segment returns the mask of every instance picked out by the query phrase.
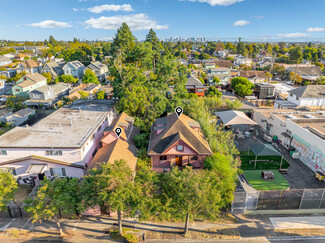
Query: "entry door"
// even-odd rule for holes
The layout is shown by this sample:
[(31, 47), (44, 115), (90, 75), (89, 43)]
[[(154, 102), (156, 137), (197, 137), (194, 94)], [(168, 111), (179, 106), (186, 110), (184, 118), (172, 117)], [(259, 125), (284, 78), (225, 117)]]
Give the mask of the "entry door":
[(176, 166), (181, 167), (182, 167), (182, 156), (176, 156), (175, 161)]

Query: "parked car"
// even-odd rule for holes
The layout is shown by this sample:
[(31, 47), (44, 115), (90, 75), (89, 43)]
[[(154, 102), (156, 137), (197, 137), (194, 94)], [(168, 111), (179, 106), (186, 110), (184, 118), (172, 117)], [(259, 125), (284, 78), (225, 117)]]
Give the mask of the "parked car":
[(295, 84), (291, 81), (286, 82), (287, 85), (289, 85), (293, 86)]

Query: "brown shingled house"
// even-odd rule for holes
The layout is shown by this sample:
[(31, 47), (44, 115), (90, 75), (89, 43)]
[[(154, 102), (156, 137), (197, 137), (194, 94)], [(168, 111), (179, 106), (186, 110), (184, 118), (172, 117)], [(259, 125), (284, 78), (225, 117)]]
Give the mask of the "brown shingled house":
[(204, 159), (212, 154), (212, 152), (207, 141), (206, 140), (199, 123), (187, 116), (183, 114), (179, 117), (175, 113), (167, 115), (169, 116), (162, 118), (156, 120), (152, 127), (151, 132), (148, 151), (148, 156), (150, 156), (153, 169), (158, 172), (168, 172), (173, 166), (177, 166), (181, 168), (187, 165), (191, 165), (195, 168), (202, 168), (203, 166)]
[(240, 71), (239, 74), (240, 77), (242, 77), (246, 78), (251, 82), (254, 84), (255, 83), (259, 83), (267, 81), (266, 71)]
[[(116, 160), (124, 159), (127, 163), (131, 170), (135, 171), (136, 167), (137, 159), (136, 155), (137, 155), (138, 150), (135, 146), (133, 141), (133, 137), (138, 134), (140, 129), (133, 126), (134, 118), (130, 117), (123, 111), (112, 123), (112, 125), (104, 129), (104, 134), (101, 140), (101, 149), (100, 147), (90, 164), (89, 169), (95, 168), (103, 163), (112, 163)], [(120, 127), (123, 130), (119, 138), (114, 131), (116, 127)]]

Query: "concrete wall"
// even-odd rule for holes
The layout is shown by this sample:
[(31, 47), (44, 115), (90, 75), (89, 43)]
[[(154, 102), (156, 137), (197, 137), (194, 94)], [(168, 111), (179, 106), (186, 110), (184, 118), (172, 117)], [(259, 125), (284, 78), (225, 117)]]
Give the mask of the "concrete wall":
[(289, 101), (297, 105), (298, 106), (320, 106), (325, 105), (325, 98), (301, 98), (299, 97), (297, 101), (297, 97), (295, 95), (291, 96), (289, 93), (288, 97), (288, 101)]

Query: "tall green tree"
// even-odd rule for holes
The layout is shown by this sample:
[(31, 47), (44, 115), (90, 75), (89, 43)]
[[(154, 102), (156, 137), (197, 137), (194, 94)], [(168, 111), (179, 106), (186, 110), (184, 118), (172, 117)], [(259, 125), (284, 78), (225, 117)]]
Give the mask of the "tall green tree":
[(86, 84), (89, 83), (99, 84), (98, 78), (96, 76), (94, 72), (90, 69), (86, 69), (86, 70), (83, 76), (82, 81), (82, 82)]
[(127, 56), (132, 49), (134, 48), (136, 39), (133, 35), (129, 27), (126, 23), (123, 23), (121, 27), (117, 30), (117, 33), (113, 40), (113, 42), (111, 46), (111, 50), (114, 57), (118, 56), (119, 54), (123, 54)]
[(102, 208), (106, 208), (111, 211), (117, 211), (118, 217), (118, 225), (119, 233), (122, 234), (122, 213), (126, 216), (134, 216), (136, 212), (138, 199), (138, 192), (133, 181), (134, 180), (133, 173), (124, 160), (115, 160), (114, 164), (106, 163), (103, 164), (98, 168), (89, 171), (89, 175), (85, 176), (83, 182), (83, 199), (84, 207), (94, 207), (99, 205)]
[(82, 199), (81, 195), (81, 189), (78, 178), (56, 178), (52, 181), (50, 181), (46, 178), (41, 184), (36, 196), (32, 198), (31, 197), (25, 200), (25, 209), (29, 214), (30, 212), (33, 222), (54, 219), (57, 225), (60, 235), (63, 235), (63, 231), (61, 225), (61, 223), (57, 215), (61, 212), (63, 214), (67, 214), (71, 216), (76, 218), (80, 216), (81, 204)]
[(189, 220), (194, 217), (199, 218), (204, 215), (204, 218), (215, 219), (217, 216), (221, 207), (225, 205), (221, 197), (218, 183), (209, 171), (202, 170), (194, 171), (190, 166), (181, 171), (177, 168), (173, 168), (170, 173), (162, 174), (161, 181), (161, 195), (162, 205), (164, 205), (164, 210), (166, 210), (172, 215), (185, 218), (184, 234), (188, 233)]
[(240, 77), (236, 77), (231, 80), (231, 86), (235, 91), (236, 94), (242, 97), (253, 94), (252, 93), (252, 89), (254, 88), (254, 85), (246, 78)]
[(9, 202), (13, 200), (18, 187), (16, 180), (16, 179), (10, 170), (0, 169), (0, 211), (4, 210)]

